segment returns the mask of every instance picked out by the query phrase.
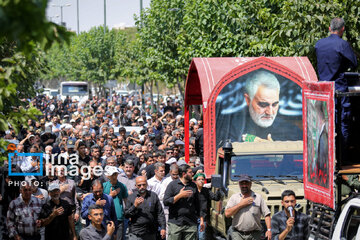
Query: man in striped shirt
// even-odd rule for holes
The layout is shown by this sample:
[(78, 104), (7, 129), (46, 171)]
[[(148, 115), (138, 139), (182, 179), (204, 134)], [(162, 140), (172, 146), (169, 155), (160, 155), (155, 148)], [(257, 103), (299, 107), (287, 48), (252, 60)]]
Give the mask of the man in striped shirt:
[(32, 187), (30, 182), (22, 181), (20, 191), (21, 195), (10, 203), (7, 214), (7, 226), (9, 233), (10, 238), (14, 238), (16, 240), (40, 240), (41, 238), (39, 231), (41, 222), (38, 219), (41, 209), (42, 205), (41, 200), (33, 196), (32, 195)]

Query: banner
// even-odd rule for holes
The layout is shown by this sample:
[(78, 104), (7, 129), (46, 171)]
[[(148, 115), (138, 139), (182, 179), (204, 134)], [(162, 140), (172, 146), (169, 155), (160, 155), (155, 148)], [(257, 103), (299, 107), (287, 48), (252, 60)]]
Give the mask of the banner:
[(334, 184), (335, 154), (335, 142), (334, 138), (335, 128), (335, 120), (334, 116), (335, 112), (334, 97), (334, 82), (319, 82), (315, 83), (305, 82), (303, 90), (303, 104), (304, 102), (303, 113), (304, 143), (304, 191), (306, 199), (318, 203), (334, 208), (335, 207)]

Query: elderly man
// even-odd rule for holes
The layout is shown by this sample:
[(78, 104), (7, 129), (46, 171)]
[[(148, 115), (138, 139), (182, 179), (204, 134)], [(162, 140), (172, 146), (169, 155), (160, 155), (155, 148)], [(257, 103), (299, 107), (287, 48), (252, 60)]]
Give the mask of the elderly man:
[[(34, 173), (39, 171), (40, 166), (39, 157), (35, 156), (29, 156), (27, 157), (22, 159), (22, 160), (20, 163), (20, 168), (23, 173)], [(30, 149), (30, 153), (36, 153), (38, 152), (38, 148), (36, 146), (32, 146)]]
[(240, 175), (239, 180), (239, 184), (241, 192), (240, 194), (238, 193), (232, 195), (229, 200), (226, 207), (225, 212), (225, 217), (233, 217), (232, 224), (233, 232), (232, 230), (231, 235), (232, 239), (237, 240), (256, 240), (261, 239), (261, 233), (262, 229), (261, 222), (261, 216), (265, 217), (265, 222), (267, 227), (266, 236), (269, 239), (271, 239), (271, 224), (270, 211), (261, 195), (254, 193), (251, 189), (251, 178), (247, 175)]
[[(55, 183), (51, 183), (48, 188), (51, 199), (44, 204), (41, 211), (39, 218), (41, 223), (41, 226), (45, 226), (45, 240), (63, 240), (76, 239), (76, 236), (74, 222), (72, 215), (72, 209), (68, 202), (60, 198), (60, 188), (59, 184)], [(72, 238), (70, 238), (69, 229), (70, 229), (72, 234)]]
[(9, 236), (15, 240), (40, 240), (41, 238), (39, 231), (40, 227), (40, 221), (37, 221), (39, 215), (41, 210), (41, 200), (31, 195), (33, 190), (30, 182), (22, 181), (20, 191), (21, 195), (10, 203), (7, 213), (7, 218), (6, 222), (9, 233)]
[(126, 203), (125, 216), (131, 220), (129, 240), (156, 240), (156, 237), (158, 226), (160, 226), (160, 234), (162, 239), (164, 239), (166, 234), (165, 227), (165, 219), (163, 209), (159, 200), (158, 196), (153, 192), (147, 190), (147, 182), (146, 177), (142, 176), (138, 176), (136, 179), (136, 189), (133, 194), (130, 195)]
[[(273, 140), (302, 140), (302, 130), (293, 124), (289, 123), (282, 118), (277, 116), (280, 105), (280, 84), (278, 78), (278, 76), (271, 72), (263, 69), (259, 69), (243, 76), (246, 80), (244, 88), (244, 97), (247, 107), (240, 111), (237, 111), (232, 114), (227, 114), (217, 127), (217, 140), (219, 144), (220, 139), (226, 139), (230, 138), (234, 141), (245, 141), (247, 142)], [(222, 111), (221, 107), (219, 105), (219, 111)]]

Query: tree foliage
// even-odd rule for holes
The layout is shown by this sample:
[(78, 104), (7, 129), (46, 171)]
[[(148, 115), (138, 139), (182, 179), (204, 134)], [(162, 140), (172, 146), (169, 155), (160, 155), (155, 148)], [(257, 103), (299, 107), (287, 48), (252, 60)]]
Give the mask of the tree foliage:
[(122, 71), (123, 67), (120, 63), (124, 63), (123, 57), (126, 50), (127, 44), (126, 38), (123, 32), (116, 30), (110, 30), (106, 29), (105, 34), (103, 27), (94, 27), (88, 32), (82, 32), (81, 34), (72, 37), (68, 46), (60, 47), (62, 46), (55, 45), (51, 48), (46, 56), (46, 59), (48, 70), (42, 77), (43, 79), (64, 78), (68, 80), (81, 81), (87, 81), (101, 86), (109, 80), (118, 79), (122, 76)]
[[(71, 34), (64, 28), (46, 20), (45, 13), (47, 2), (46, 0), (33, 0), (13, 1), (0, 1), (0, 101), (0, 133), (8, 130), (10, 126), (17, 132), (21, 126), (26, 125), (29, 118), (34, 118), (36, 114), (42, 114), (33, 107), (25, 108), (28, 104), (27, 99), (35, 96), (35, 83), (43, 67), (42, 60), (43, 50), (47, 49), (55, 42), (66, 42)], [(0, 147), (4, 149), (7, 144), (3, 139), (0, 139)], [(3, 160), (5, 156), (1, 156), (0, 160)]]
[(311, 62), (316, 65), (314, 46), (318, 39), (328, 36), (328, 27), (331, 19), (335, 17), (343, 17), (346, 22), (346, 32), (345, 37), (351, 44), (356, 52), (360, 48), (359, 31), (359, 20), (360, 2), (356, 0), (334, 0), (330, 1), (324, 0), (240, 0), (236, 1), (224, 0), (193, 0), (177, 1), (153, 0), (149, 9), (145, 11), (137, 25), (140, 29), (139, 40), (144, 56), (139, 58), (142, 62), (146, 62), (150, 72), (154, 71), (158, 75), (156, 80), (163, 80), (172, 84), (178, 76), (186, 76), (190, 62), (193, 57), (225, 57), (248, 56), (308, 56)]

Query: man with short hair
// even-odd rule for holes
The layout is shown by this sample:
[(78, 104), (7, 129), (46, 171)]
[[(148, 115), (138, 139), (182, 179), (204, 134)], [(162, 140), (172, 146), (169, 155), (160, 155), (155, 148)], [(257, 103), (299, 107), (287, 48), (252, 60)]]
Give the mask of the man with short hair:
[(165, 175), (165, 164), (160, 162), (158, 162), (154, 164), (155, 170), (155, 175), (151, 178), (148, 181), (148, 190), (154, 192), (159, 196), (161, 188), (161, 185), (164, 179)]
[[(277, 75), (267, 70), (260, 69), (244, 75), (245, 81), (244, 97), (246, 102), (247, 108), (242, 111), (238, 111), (233, 114), (229, 114), (227, 118), (223, 120), (221, 124), (217, 128), (217, 139), (231, 139), (235, 141), (243, 141), (247, 142), (281, 140), (302, 140), (302, 130), (294, 125), (277, 116), (280, 105), (280, 84)], [(225, 131), (225, 129), (231, 129), (231, 131)]]
[(40, 240), (41, 238), (39, 231), (40, 227), (40, 221), (37, 221), (38, 217), (40, 213), (42, 204), (40, 199), (32, 196), (32, 187), (30, 182), (23, 181), (21, 184), (20, 191), (21, 195), (14, 200), (10, 202), (10, 204), (7, 213), (7, 217), (6, 222), (9, 233), (9, 237), (15, 240)]
[[(109, 221), (109, 223), (107, 224), (103, 224), (104, 215), (104, 211), (102, 206), (93, 204), (93, 205), (89, 206), (88, 211), (88, 219), (92, 222), (87, 227), (81, 230), (80, 235), (80, 240), (111, 240), (113, 234), (115, 230), (115, 225), (113, 221)], [(106, 230), (105, 228), (106, 225)]]
[(179, 167), (179, 174), (180, 178), (171, 182), (166, 189), (164, 199), (164, 205), (169, 207), (168, 236), (168, 240), (183, 239), (197, 239), (197, 221), (200, 217), (200, 231), (204, 231), (204, 219), (206, 211), (204, 204), (202, 203), (196, 184), (192, 180), (193, 175), (190, 166), (185, 164), (180, 166)]
[(278, 212), (273, 215), (271, 222), (271, 228), (272, 236), (274, 240), (303, 240), (308, 239), (309, 229), (308, 230), (309, 217), (302, 213), (295, 210), (296, 201), (296, 197), (294, 191), (290, 190), (286, 190), (281, 194), (283, 210)]
[(166, 234), (165, 229), (165, 219), (163, 209), (160, 202), (158, 197), (154, 192), (147, 190), (147, 182), (146, 177), (142, 176), (138, 176), (136, 179), (136, 189), (133, 194), (130, 195), (126, 203), (125, 216), (131, 220), (129, 239), (132, 240), (156, 240), (157, 231), (160, 226), (160, 234), (162, 239), (164, 239)]
[(267, 229), (265, 236), (269, 239), (271, 239), (271, 220), (270, 215), (271, 213), (261, 195), (256, 193), (251, 190), (251, 180), (249, 176), (244, 174), (239, 176), (239, 184), (241, 192), (240, 194), (238, 193), (232, 195), (229, 200), (226, 206), (225, 211), (225, 217), (233, 217), (232, 222), (232, 226), (233, 230), (231, 233), (231, 238), (234, 240), (256, 240), (261, 239), (262, 228), (261, 223), (261, 216), (265, 217), (265, 222)]
[(135, 190), (136, 189), (135, 184), (135, 179), (137, 176), (138, 175), (134, 174), (135, 167), (134, 165), (134, 161), (130, 160), (126, 160), (124, 164), (124, 173), (120, 173), (118, 177), (118, 181), (122, 183), (127, 187), (128, 193), (129, 195), (132, 194), (133, 190)]
[(112, 147), (110, 145), (106, 145), (104, 148), (104, 155), (100, 158), (101, 160), (102, 166), (105, 167), (106, 161), (106, 159), (112, 156)]
[[(344, 74), (349, 68), (355, 69), (357, 66), (357, 58), (349, 43), (341, 38), (345, 30), (345, 21), (341, 18), (335, 18), (331, 20), (329, 30), (331, 34), (329, 37), (321, 39), (316, 43), (315, 47), (317, 58), (317, 63), (319, 78), (320, 81), (335, 81), (335, 90), (343, 92), (348, 92), (348, 84)], [(351, 118), (351, 103), (349, 97), (342, 97), (339, 99), (335, 98), (335, 104), (341, 106), (340, 119), (335, 118), (336, 122), (340, 121), (341, 125), (341, 143), (346, 149), (348, 147), (349, 141)], [(347, 158), (347, 149), (342, 150), (343, 158)], [(337, 108), (336, 106), (335, 111), (335, 116), (337, 116)]]
[(114, 202), (111, 196), (108, 195), (103, 193), (103, 186), (100, 180), (94, 180), (92, 184), (92, 193), (91, 193), (84, 198), (81, 213), (82, 218), (87, 220), (86, 221), (86, 225), (90, 225), (90, 219), (86, 218), (89, 214), (89, 207), (94, 204), (102, 206), (104, 210), (104, 214), (103, 223), (105, 225), (107, 220), (112, 221), (117, 225), (117, 219)]
[(86, 153), (86, 149), (87, 147), (85, 142), (83, 141), (79, 141), (77, 148), (77, 154), (79, 158), (79, 162), (81, 163), (81, 162), (87, 165), (89, 163), (90, 159), (90, 158)]
[(42, 207), (39, 217), (41, 224), (41, 226), (45, 226), (45, 240), (57, 240), (55, 239), (64, 240), (70, 240), (69, 228), (72, 234), (72, 239), (76, 239), (76, 235), (73, 217), (72, 216), (72, 211), (71, 207), (68, 202), (60, 198), (60, 188), (59, 184), (55, 183), (51, 183), (48, 188), (51, 199), (45, 203)]
[(100, 157), (101, 153), (101, 149), (100, 146), (96, 145), (93, 145), (91, 148), (91, 156), (92, 160), (96, 160), (94, 161), (99, 162)]
[[(170, 182), (171, 182), (179, 178), (179, 174), (178, 165), (176, 164), (172, 164), (171, 166), (170, 164), (170, 168), (169, 175), (171, 176), (166, 177), (162, 182), (160, 190), (160, 194), (158, 195), (164, 209), (164, 213), (166, 221), (166, 223), (167, 223), (168, 222), (169, 214), (169, 208), (168, 206), (164, 206), (163, 202), (166, 189)], [(168, 235), (168, 228), (167, 224), (166, 225), (166, 231)]]

